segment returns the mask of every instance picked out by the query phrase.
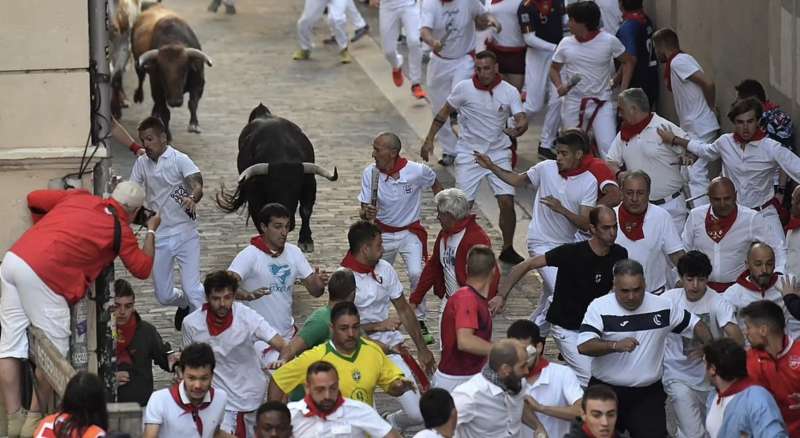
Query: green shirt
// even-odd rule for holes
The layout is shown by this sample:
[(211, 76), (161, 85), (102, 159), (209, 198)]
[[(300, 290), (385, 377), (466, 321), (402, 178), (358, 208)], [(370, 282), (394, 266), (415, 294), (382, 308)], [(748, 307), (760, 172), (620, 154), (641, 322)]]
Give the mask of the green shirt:
[(309, 349), (325, 342), (330, 338), (331, 308), (327, 305), (316, 310), (310, 314), (298, 335), (303, 341)]

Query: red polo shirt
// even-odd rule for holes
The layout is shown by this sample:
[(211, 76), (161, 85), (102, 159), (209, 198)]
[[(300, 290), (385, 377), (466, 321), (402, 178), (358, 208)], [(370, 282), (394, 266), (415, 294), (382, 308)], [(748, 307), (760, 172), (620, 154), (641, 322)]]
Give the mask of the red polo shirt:
[(458, 350), (457, 331), (461, 328), (475, 329), (475, 335), (487, 341), (491, 341), (492, 321), (488, 306), (488, 301), (470, 286), (465, 286), (459, 290), (448, 299), (442, 315), (440, 331), (442, 343), (441, 360), (438, 367), (439, 371), (445, 374), (456, 376), (474, 375), (481, 371), (488, 358), (464, 352)]
[(773, 358), (767, 351), (751, 348), (747, 354), (747, 367), (749, 376), (759, 384), (768, 389), (776, 400), (791, 437), (800, 437), (800, 410), (790, 410), (789, 406), (799, 403), (789, 397), (792, 393), (800, 393), (800, 343), (785, 336), (784, 341), (785, 348), (779, 353), (777, 358)]

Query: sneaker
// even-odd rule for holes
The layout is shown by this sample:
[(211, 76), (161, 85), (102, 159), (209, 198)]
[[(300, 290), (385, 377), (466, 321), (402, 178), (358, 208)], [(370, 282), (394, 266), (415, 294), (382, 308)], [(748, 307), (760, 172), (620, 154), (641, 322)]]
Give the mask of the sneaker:
[(368, 24), (364, 26), (355, 30), (354, 32), (354, 36), (351, 38), (351, 42), (355, 42), (362, 38), (364, 36), (368, 34), (369, 30), (369, 26)]
[(347, 48), (340, 50), (339, 55), (340, 59), (340, 63), (344, 64), (348, 64), (352, 62), (352, 58)]
[(427, 95), (423, 88), (422, 88), (420, 84), (416, 84), (412, 85), (411, 90), (413, 96), (418, 99), (424, 99), (428, 96)]
[(509, 246), (502, 251), (499, 257), (499, 260), (512, 265), (515, 265), (524, 261), (524, 258), (517, 253), (514, 249), (513, 246)]
[(442, 154), (442, 158), (437, 163), (445, 167), (450, 166), (454, 163), (455, 157), (455, 156), (447, 154)]
[(36, 430), (43, 417), (42, 413), (36, 412), (28, 412), (25, 418), (25, 420), (20, 431), (20, 437), (33, 437)]
[(209, 12), (216, 13), (218, 9), (221, 4), (221, 0), (212, 0), (207, 9)]
[(434, 338), (432, 334), (431, 335), (426, 325), (425, 321), (419, 320), (418, 322), (420, 327), (420, 331), (422, 335), (423, 339), (427, 346), (428, 345), (432, 345), (434, 342)]
[(293, 53), (292, 59), (297, 61), (310, 59), (310, 50), (300, 49)]
[(539, 146), (538, 149), (538, 153), (539, 157), (548, 160), (553, 160), (557, 159), (555, 154), (551, 149), (543, 147), (544, 146)]
[(401, 87), (403, 84), (404, 79), (401, 67), (396, 69), (392, 69), (392, 75), (393, 83), (394, 83), (396, 87)]
[(174, 318), (174, 326), (177, 331), (181, 331), (183, 321), (190, 312), (189, 306), (184, 307), (179, 307), (176, 311)]
[(235, 6), (226, 4), (225, 7), (225, 13), (229, 15), (235, 15), (236, 13), (236, 11)]

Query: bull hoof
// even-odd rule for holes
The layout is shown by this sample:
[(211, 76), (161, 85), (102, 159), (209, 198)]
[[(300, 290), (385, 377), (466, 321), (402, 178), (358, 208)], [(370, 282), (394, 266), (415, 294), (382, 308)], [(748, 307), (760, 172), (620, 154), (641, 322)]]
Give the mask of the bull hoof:
[(143, 101), (143, 90), (140, 88), (136, 90), (134, 94), (134, 102), (137, 103), (142, 103)]
[(314, 245), (313, 241), (311, 242), (298, 242), (298, 246), (301, 250), (302, 252), (307, 253), (313, 253), (314, 251)]
[(189, 124), (187, 130), (189, 131), (188, 132), (200, 134), (202, 132), (198, 124)]

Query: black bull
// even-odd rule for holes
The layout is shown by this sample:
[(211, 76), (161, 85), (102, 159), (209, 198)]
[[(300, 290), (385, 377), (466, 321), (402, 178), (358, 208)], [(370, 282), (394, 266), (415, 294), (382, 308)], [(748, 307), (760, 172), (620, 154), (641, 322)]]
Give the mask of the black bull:
[(302, 222), (297, 245), (305, 252), (312, 252), (314, 248), (310, 223), (310, 219), (316, 198), (316, 182), (315, 175), (321, 175), (331, 181), (339, 179), (336, 168), (332, 174), (314, 163), (315, 159), (313, 145), (298, 126), (283, 118), (272, 116), (267, 108), (260, 104), (250, 115), (249, 123), (244, 127), (239, 137), (239, 151), (237, 159), (237, 165), (240, 176), (237, 188), (231, 193), (222, 188), (216, 198), (217, 204), (223, 211), (230, 212), (238, 211), (246, 203), (248, 210), (248, 218), (252, 219), (259, 233), (263, 232), (257, 215), (264, 205), (275, 202), (282, 204), (291, 212), (291, 229), (295, 224), (294, 218), (299, 203)]

